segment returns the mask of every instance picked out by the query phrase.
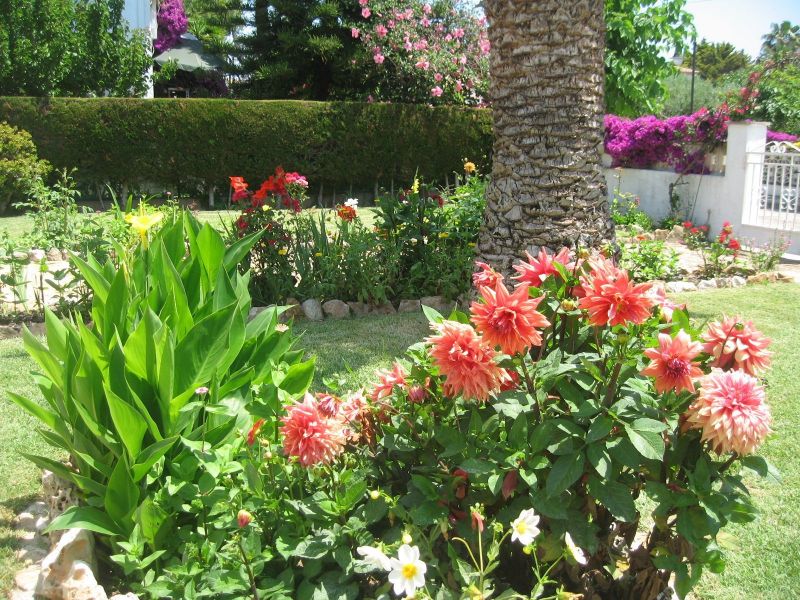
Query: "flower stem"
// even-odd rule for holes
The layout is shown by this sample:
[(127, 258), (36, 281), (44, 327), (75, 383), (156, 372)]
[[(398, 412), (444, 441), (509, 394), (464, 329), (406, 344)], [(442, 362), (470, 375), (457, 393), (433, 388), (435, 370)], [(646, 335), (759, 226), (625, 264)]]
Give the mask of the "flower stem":
[(622, 362), (616, 362), (614, 366), (609, 384), (606, 391), (604, 403), (605, 406), (610, 406), (613, 399), (616, 393), (617, 383), (622, 366)]
[(241, 538), (238, 538), (237, 542), (249, 579), (254, 600), (260, 600), (253, 572), (242, 543)]

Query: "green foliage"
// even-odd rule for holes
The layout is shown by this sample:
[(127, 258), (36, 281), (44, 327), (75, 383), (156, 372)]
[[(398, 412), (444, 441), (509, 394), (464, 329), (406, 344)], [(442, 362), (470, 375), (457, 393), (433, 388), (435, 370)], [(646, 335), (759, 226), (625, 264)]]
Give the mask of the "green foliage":
[(274, 165), (290, 166), (308, 176), (309, 180), (328, 189), (373, 189), (375, 185), (412, 180), (416, 172), (427, 181), (440, 181), (454, 171), (461, 171), (463, 155), (484, 159), (491, 147), (491, 116), (488, 110), (396, 104), (326, 103), (275, 101), (92, 99), (61, 99), (3, 98), (0, 102), (0, 118), (30, 130), (42, 156), (59, 168), (76, 168), (80, 183), (132, 184), (150, 182), (174, 189), (194, 190), (199, 186), (227, 191), (229, 175), (240, 175), (252, 181), (264, 179), (266, 169)]
[(611, 215), (613, 220), (616, 225), (630, 226), (635, 225), (646, 231), (653, 229), (653, 224), (652, 220), (647, 213), (640, 208), (640, 199), (636, 196), (630, 193), (621, 193), (618, 189), (615, 190), (611, 205)]
[(0, 11), (4, 16), (4, 25), (0, 30), (0, 94), (14, 95), (63, 96), (110, 95), (121, 96), (142, 95), (146, 89), (145, 72), (151, 63), (149, 40), (142, 31), (131, 32), (122, 17), (124, 2), (117, 0), (7, 0), (0, 3)]
[(758, 90), (759, 94), (756, 107), (752, 117), (768, 121), (771, 129), (789, 133), (800, 134), (800, 62), (797, 64), (790, 64), (780, 67), (766, 70), (758, 82)]
[(0, 121), (0, 214), (4, 213), (10, 204), (24, 200), (34, 187), (50, 170), (49, 162), (38, 159), (36, 147), (29, 133)]
[[(665, 79), (664, 83), (667, 91), (667, 95), (659, 114), (666, 117), (670, 116), (691, 114), (691, 76), (684, 73), (679, 73)], [(720, 79), (718, 84), (696, 76), (695, 82), (694, 101), (694, 111), (703, 106), (711, 108), (718, 106), (731, 93), (739, 90), (741, 83), (733, 80), (728, 76)]]
[(780, 23), (773, 23), (769, 32), (762, 37), (763, 41), (761, 50), (760, 59), (770, 61), (781, 63), (788, 61), (796, 62), (800, 57), (800, 26), (792, 24), (790, 21), (783, 21)]
[(607, 112), (623, 116), (638, 116), (642, 114), (657, 112), (666, 92), (664, 80), (676, 71), (669, 57), (676, 48), (680, 53), (686, 50), (688, 37), (694, 30), (691, 14), (685, 10), (686, 0), (605, 0), (606, 24), (606, 82), (605, 87)]
[[(171, 477), (178, 477), (184, 485), (195, 486), (216, 449), (234, 440), (248, 421), (248, 411), (270, 410), (263, 399), (253, 399), (251, 387), (258, 384), (266, 397), (283, 401), (303, 392), (311, 377), (297, 378), (297, 373), (313, 373), (313, 361), (302, 363), (300, 353), (291, 352), (291, 333), (276, 330), (278, 309), (269, 309), (249, 323), (248, 275), (238, 273), (237, 264), (259, 236), (252, 236), (226, 248), (219, 234), (208, 225), (201, 226), (187, 213), (168, 221), (157, 234), (145, 233), (139, 246), (129, 255), (119, 248), (119, 264), (72, 258), (92, 291), (91, 327), (78, 315), (63, 321), (46, 311), (46, 345), (26, 330), (25, 347), (42, 371), (37, 378), (44, 405), (13, 393), (11, 399), (46, 426), (40, 431), (50, 444), (70, 455), (70, 467), (42, 456), (28, 455), (29, 460), (76, 484), (86, 502), (69, 510), (50, 525), (54, 529), (82, 526), (115, 540), (143, 539), (154, 553), (175, 533), (176, 519), (153, 506), (153, 498), (163, 491)], [(294, 373), (291, 391), (283, 384)]]
[(664, 242), (643, 240), (620, 244), (621, 250), (620, 266), (628, 271), (635, 281), (644, 282), (656, 280), (669, 281), (677, 279), (679, 275), (679, 269), (678, 256), (675, 250), (665, 247)]
[[(746, 52), (739, 50), (732, 44), (728, 42), (709, 42), (704, 39), (697, 44), (695, 56), (695, 66), (697, 73), (701, 78), (710, 80), (714, 83), (718, 83), (723, 76), (749, 67), (751, 62)], [(691, 66), (691, 51), (684, 55), (684, 65)]]

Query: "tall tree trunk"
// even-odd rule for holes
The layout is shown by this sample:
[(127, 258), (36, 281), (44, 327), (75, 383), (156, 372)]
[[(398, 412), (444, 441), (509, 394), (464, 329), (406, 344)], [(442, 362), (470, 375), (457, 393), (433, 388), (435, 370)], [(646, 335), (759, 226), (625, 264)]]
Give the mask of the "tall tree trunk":
[(604, 3), (598, 0), (486, 0), (484, 4), (489, 23), (491, 88), (494, 134), (492, 178), (487, 190), (487, 209), (479, 243), (479, 253), (483, 259), (504, 271), (526, 250), (535, 252), (542, 246), (555, 250), (563, 246), (597, 246), (614, 238), (607, 199), (605, 179), (601, 170), (604, 58)]

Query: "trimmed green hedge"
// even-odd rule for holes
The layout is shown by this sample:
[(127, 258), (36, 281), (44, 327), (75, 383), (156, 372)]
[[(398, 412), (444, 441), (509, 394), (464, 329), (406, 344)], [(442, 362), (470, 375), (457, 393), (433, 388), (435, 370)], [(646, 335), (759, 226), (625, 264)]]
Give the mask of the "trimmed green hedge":
[(324, 185), (326, 196), (334, 188), (342, 192), (349, 189), (370, 190), (377, 184), (388, 187), (391, 181), (401, 184), (409, 182), (417, 170), (423, 179), (440, 181), (453, 172), (461, 170), (464, 157), (485, 165), (491, 150), (491, 116), (487, 110), (414, 105), (287, 101), (242, 101), (207, 99), (44, 98), (0, 97), (0, 119), (30, 131), (41, 156), (57, 167), (76, 167), (80, 183), (106, 183), (133, 186), (146, 182), (172, 189), (185, 190), (214, 187), (227, 191), (229, 175), (242, 175), (255, 186), (278, 165), (307, 175), (314, 186)]

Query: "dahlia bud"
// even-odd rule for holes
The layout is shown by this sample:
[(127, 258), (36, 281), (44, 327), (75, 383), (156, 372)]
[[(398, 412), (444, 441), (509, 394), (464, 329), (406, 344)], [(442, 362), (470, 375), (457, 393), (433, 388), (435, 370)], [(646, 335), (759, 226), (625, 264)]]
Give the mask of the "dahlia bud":
[(561, 302), (561, 309), (568, 312), (576, 309), (578, 305), (576, 301), (568, 299), (566, 299)]
[(413, 539), (411, 535), (407, 532), (404, 532), (402, 538), (403, 545), (404, 544), (410, 545), (412, 543)]
[(238, 512), (237, 516), (237, 520), (239, 528), (244, 528), (248, 526), (252, 520), (252, 515), (246, 510), (243, 509)]
[(377, 500), (380, 498), (380, 494), (379, 490), (372, 490), (369, 495), (372, 500)]

